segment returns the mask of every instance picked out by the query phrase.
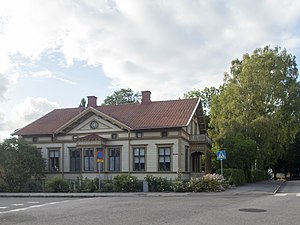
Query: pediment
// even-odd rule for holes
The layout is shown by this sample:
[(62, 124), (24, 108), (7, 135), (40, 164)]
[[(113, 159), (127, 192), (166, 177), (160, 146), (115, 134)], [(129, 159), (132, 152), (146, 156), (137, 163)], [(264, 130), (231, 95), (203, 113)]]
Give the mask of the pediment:
[(99, 133), (104, 132), (113, 132), (122, 131), (122, 129), (108, 121), (102, 118), (97, 115), (94, 115), (92, 116), (79, 124), (70, 131), (68, 132), (71, 133), (75, 133), (73, 134), (80, 133), (88, 133), (95, 132)]
[(112, 132), (124, 131), (124, 129), (128, 129), (128, 127), (120, 122), (114, 119), (99, 111), (92, 108), (88, 108), (83, 113), (72, 120), (70, 121), (58, 130), (55, 132), (59, 133), (70, 134), (88, 133), (92, 133), (97, 132), (97, 133)]

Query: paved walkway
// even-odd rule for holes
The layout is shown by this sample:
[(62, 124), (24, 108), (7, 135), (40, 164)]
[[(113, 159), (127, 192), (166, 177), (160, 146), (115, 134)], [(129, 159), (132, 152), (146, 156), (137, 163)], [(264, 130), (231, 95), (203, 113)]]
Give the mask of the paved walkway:
[(268, 181), (263, 181), (255, 183), (248, 184), (231, 189), (221, 192), (201, 192), (197, 193), (187, 192), (182, 193), (172, 192), (136, 192), (118, 193), (114, 192), (108, 193), (0, 193), (0, 197), (60, 197), (71, 198), (75, 197), (78, 198), (101, 197), (142, 197), (140, 196), (158, 197), (184, 196), (205, 195), (210, 195), (237, 194), (235, 195), (242, 194), (275, 194), (278, 190), (280, 186), (284, 183), (284, 181), (280, 181), (266, 180)]

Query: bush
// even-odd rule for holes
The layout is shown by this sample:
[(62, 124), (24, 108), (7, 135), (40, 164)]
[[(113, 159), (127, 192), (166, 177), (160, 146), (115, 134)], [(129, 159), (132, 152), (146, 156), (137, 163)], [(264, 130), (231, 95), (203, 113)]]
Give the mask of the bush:
[(210, 192), (223, 191), (225, 188), (225, 184), (227, 188), (227, 183), (221, 175), (217, 174), (208, 174), (200, 178), (191, 179), (187, 184), (187, 187), (189, 191), (196, 192)]
[(105, 181), (101, 181), (101, 192), (111, 192), (115, 191), (114, 189), (114, 185), (112, 181), (111, 180), (107, 180)]
[(145, 181), (149, 182), (148, 183), (149, 192), (157, 192), (170, 191), (172, 190), (171, 186), (171, 182), (169, 181), (165, 178), (160, 177), (156, 177), (152, 175), (148, 175), (145, 177)]
[(48, 192), (69, 192), (70, 190), (68, 182), (64, 178), (60, 177), (53, 177), (46, 181), (45, 187), (45, 191)]
[(98, 182), (98, 178), (91, 180), (87, 178), (83, 179), (83, 177), (81, 176), (79, 177), (77, 177), (77, 179), (75, 183), (75, 191), (78, 192), (94, 192), (96, 191), (98, 187), (98, 183), (96, 183), (96, 181)]
[(137, 177), (136, 177), (129, 175), (118, 175), (113, 178), (113, 183), (114, 191), (120, 192), (133, 192), (138, 191), (138, 182)]
[(244, 171), (241, 169), (234, 169), (230, 168), (228, 169), (224, 169), (223, 171), (223, 175), (226, 180), (228, 180), (229, 184), (232, 185), (240, 186), (241, 185), (246, 184), (246, 177)]
[(0, 192), (8, 192), (9, 190), (9, 186), (1, 177), (0, 179)]
[(42, 185), (42, 181), (40, 180), (30, 180), (26, 182), (25, 186), (22, 191), (25, 192), (42, 192), (43, 190)]
[(251, 182), (255, 182), (265, 180), (267, 179), (267, 172), (263, 170), (251, 170), (251, 176), (250, 180)]
[(187, 190), (187, 182), (181, 180), (177, 180), (177, 178), (171, 185), (171, 187), (172, 191), (177, 192), (186, 192)]

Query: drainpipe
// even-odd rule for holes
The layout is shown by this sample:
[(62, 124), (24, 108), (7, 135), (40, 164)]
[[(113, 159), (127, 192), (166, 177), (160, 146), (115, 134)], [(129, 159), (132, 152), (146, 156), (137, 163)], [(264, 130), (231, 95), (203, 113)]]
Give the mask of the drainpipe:
[(130, 143), (131, 143), (130, 140), (130, 130), (128, 130), (128, 152), (129, 156), (128, 159), (129, 157), (128, 168), (128, 173), (130, 176), (131, 170), (131, 156)]

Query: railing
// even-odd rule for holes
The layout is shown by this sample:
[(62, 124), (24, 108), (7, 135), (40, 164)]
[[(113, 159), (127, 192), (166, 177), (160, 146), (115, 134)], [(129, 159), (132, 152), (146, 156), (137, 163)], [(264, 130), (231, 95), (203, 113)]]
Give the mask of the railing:
[(211, 144), (211, 139), (207, 137), (207, 135), (202, 134), (199, 134), (195, 135), (190, 135), (189, 141), (190, 140), (192, 142), (196, 142), (207, 143)]

